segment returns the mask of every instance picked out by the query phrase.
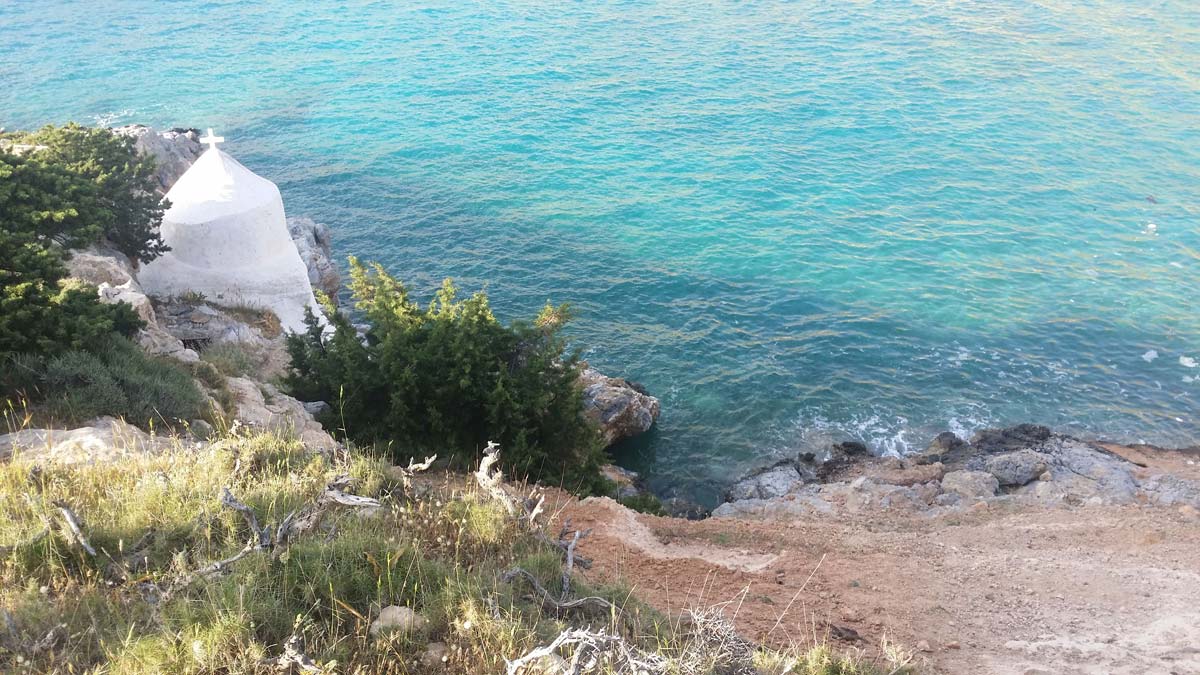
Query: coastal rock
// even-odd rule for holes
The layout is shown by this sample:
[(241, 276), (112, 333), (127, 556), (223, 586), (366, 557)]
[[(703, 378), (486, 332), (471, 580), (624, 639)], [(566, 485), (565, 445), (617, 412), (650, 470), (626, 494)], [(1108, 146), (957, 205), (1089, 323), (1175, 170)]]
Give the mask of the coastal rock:
[(237, 400), (236, 419), (253, 426), (286, 434), (295, 434), (310, 450), (329, 451), (337, 448), (337, 443), (305, 409), (301, 402), (281, 392), (271, 384), (260, 384), (246, 378), (228, 377), (225, 385)]
[(918, 456), (917, 461), (921, 463), (932, 463), (945, 461), (954, 453), (961, 451), (968, 444), (952, 432), (946, 431), (938, 434), (931, 442), (924, 452)]
[(909, 486), (940, 481), (946, 472), (943, 464), (939, 462), (928, 464), (920, 464), (913, 462), (898, 462), (900, 466), (890, 466), (882, 469), (875, 474), (875, 480), (881, 483), (902, 486)]
[(328, 226), (303, 216), (299, 217), (288, 217), (286, 221), (289, 233), (307, 269), (309, 280), (314, 289), (324, 292), (336, 306), (341, 282), (338, 270), (332, 259), (332, 235)]
[(970, 444), (975, 451), (985, 453), (1002, 453), (1034, 447), (1050, 439), (1052, 435), (1050, 429), (1044, 426), (1029, 424), (1021, 424), (1016, 426), (1000, 429), (984, 429), (975, 434), (972, 438)]
[(659, 399), (649, 395), (641, 386), (621, 378), (609, 377), (590, 367), (585, 367), (579, 381), (583, 394), (584, 415), (597, 424), (606, 445), (646, 432), (652, 427), (660, 413)]
[(957, 494), (964, 498), (971, 499), (987, 498), (995, 495), (999, 487), (999, 483), (995, 476), (983, 471), (960, 470), (946, 473), (941, 482), (942, 489), (946, 492)]
[(690, 520), (702, 520), (710, 516), (710, 510), (698, 503), (676, 496), (662, 500), (663, 513), (667, 516), (675, 518)]
[(200, 135), (196, 129), (175, 129), (159, 132), (146, 125), (135, 124), (112, 128), (112, 132), (118, 135), (130, 137), (135, 140), (135, 147), (139, 153), (153, 157), (156, 164), (155, 178), (161, 193), (165, 194), (175, 182), (201, 154), (203, 147), (199, 141)]
[(600, 471), (603, 477), (616, 485), (616, 496), (618, 500), (626, 499), (640, 495), (645, 492), (641, 486), (641, 480), (637, 473), (613, 464), (605, 464), (600, 467)]
[(84, 426), (71, 430), (35, 428), (22, 430), (0, 436), (0, 460), (7, 461), (15, 454), (23, 459), (40, 463), (75, 464), (113, 461), (130, 456), (161, 453), (185, 441), (172, 437), (161, 437), (149, 434), (123, 421), (108, 417), (101, 417)]
[(993, 456), (986, 459), (983, 466), (985, 471), (995, 476), (1001, 486), (1020, 486), (1025, 485), (1037, 479), (1048, 467), (1046, 456), (1033, 450), (1025, 449), (1017, 451)]
[(795, 463), (789, 460), (783, 460), (770, 466), (753, 471), (729, 487), (724, 494), (726, 501), (736, 501), (748, 499), (767, 499), (787, 494), (796, 486), (815, 477), (811, 475), (806, 477), (798, 468)]

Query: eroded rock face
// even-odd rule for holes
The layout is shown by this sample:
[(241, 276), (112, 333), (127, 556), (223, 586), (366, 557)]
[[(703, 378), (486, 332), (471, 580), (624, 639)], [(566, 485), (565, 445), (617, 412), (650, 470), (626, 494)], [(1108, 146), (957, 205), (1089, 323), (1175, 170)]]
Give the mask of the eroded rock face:
[(225, 385), (238, 400), (236, 415), (237, 419), (252, 426), (288, 434), (295, 434), (311, 451), (331, 451), (337, 447), (337, 443), (311, 416), (300, 401), (281, 392), (271, 384), (261, 384), (245, 378), (228, 377)]
[(82, 427), (70, 430), (52, 429), (27, 429), (0, 436), (0, 460), (6, 461), (15, 454), (25, 459), (38, 462), (61, 464), (79, 464), (112, 461), (131, 456), (162, 453), (184, 442), (177, 438), (153, 436), (126, 422), (109, 417), (101, 417)]
[(287, 217), (288, 230), (307, 269), (309, 280), (314, 289), (322, 291), (336, 304), (341, 282), (338, 270), (332, 259), (332, 237), (329, 227), (306, 217)]
[(1024, 449), (1013, 452), (993, 456), (986, 459), (983, 466), (983, 470), (996, 477), (1000, 486), (1023, 486), (1035, 480), (1048, 469), (1047, 456), (1029, 449)]
[(159, 321), (153, 305), (135, 278), (132, 264), (127, 257), (118, 252), (97, 245), (72, 252), (66, 263), (70, 276), (97, 286), (100, 301), (109, 304), (121, 302), (131, 305), (146, 325), (139, 331), (137, 342), (148, 354), (172, 357), (185, 362), (193, 362), (199, 359), (197, 352), (185, 347), (181, 340), (171, 335)]
[(156, 164), (155, 178), (158, 184), (160, 193), (165, 194), (179, 177), (183, 175), (204, 149), (199, 141), (200, 135), (197, 129), (175, 129), (159, 132), (146, 125), (135, 124), (112, 128), (114, 134), (135, 138), (135, 147), (140, 153), (154, 157)]
[(580, 377), (580, 385), (583, 391), (584, 415), (597, 424), (606, 445), (647, 432), (660, 415), (660, 402), (638, 385), (621, 378), (609, 377), (590, 367), (585, 367)]
[(995, 476), (983, 471), (960, 470), (946, 473), (941, 482), (942, 489), (946, 492), (954, 493), (969, 499), (980, 499), (994, 496), (998, 489), (999, 483)]

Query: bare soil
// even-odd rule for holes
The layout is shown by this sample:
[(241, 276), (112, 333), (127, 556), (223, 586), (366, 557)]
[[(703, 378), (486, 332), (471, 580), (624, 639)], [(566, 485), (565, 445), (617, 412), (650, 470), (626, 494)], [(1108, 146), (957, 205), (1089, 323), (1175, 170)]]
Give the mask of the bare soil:
[[(728, 603), (726, 612), (746, 638), (780, 646), (833, 639), (840, 646), (876, 653), (885, 639), (913, 650), (920, 672), (1009, 674), (1056, 673), (1172, 674), (1200, 673), (1200, 514), (1190, 507), (1112, 506), (1048, 507), (995, 500), (949, 514), (883, 512), (788, 521), (758, 521), (718, 518), (690, 521), (636, 514), (605, 497), (560, 503), (559, 518), (595, 532), (579, 544), (580, 553), (595, 559), (588, 577), (627, 583), (640, 598), (673, 617), (686, 608)], [(1106, 446), (1154, 470), (1200, 480), (1197, 455), (1156, 449)]]

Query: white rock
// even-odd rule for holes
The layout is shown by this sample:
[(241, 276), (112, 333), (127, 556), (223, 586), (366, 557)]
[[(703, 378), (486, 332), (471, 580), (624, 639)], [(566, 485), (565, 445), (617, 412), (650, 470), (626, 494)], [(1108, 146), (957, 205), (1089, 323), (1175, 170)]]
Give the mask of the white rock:
[(632, 437), (649, 430), (660, 415), (660, 402), (639, 386), (621, 378), (609, 377), (590, 367), (585, 367), (580, 377), (579, 384), (583, 391), (584, 414), (598, 425), (606, 445), (610, 445), (621, 439)]
[(376, 636), (382, 633), (397, 633), (406, 635), (419, 630), (425, 626), (427, 622), (425, 618), (413, 610), (407, 607), (392, 605), (382, 609), (379, 616), (370, 626), (369, 631), (372, 636)]
[(103, 417), (92, 421), (89, 425), (70, 430), (52, 429), (26, 429), (0, 436), (0, 460), (6, 460), (15, 454), (25, 460), (61, 464), (77, 464), (112, 461), (131, 456), (161, 453), (184, 442), (173, 437), (161, 437), (149, 434), (123, 421), (108, 417)]
[(294, 433), (311, 450), (331, 450), (337, 447), (337, 443), (311, 416), (300, 401), (281, 392), (271, 384), (260, 384), (246, 378), (228, 377), (225, 385), (238, 400), (236, 418), (250, 425), (287, 434)]

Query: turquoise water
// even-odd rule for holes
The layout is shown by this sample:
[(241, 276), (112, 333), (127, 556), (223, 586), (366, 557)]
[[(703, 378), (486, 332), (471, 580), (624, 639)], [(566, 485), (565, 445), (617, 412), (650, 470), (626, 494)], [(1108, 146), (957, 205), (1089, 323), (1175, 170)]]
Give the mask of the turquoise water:
[(594, 365), (639, 380), (663, 399), (664, 415), (652, 436), (617, 450), (623, 462), (649, 472), (657, 484), (711, 497), (711, 487), (752, 463), (834, 437), (858, 437), (884, 452), (920, 447), (937, 431), (1028, 421), (1118, 439), (1184, 444), (1200, 441), (1200, 367), (1200, 287), (1200, 12), (1192, 2), (873, 2), (555, 3), (59, 2), (7, 0), (0, 10), (0, 126), (19, 127), (71, 120), (217, 128), (240, 161), (280, 184), (288, 210), (333, 225), (339, 253), (378, 259), (424, 293), (449, 274), (471, 289), (485, 285), (505, 314), (529, 314), (548, 299), (573, 301), (581, 313), (572, 335)]

